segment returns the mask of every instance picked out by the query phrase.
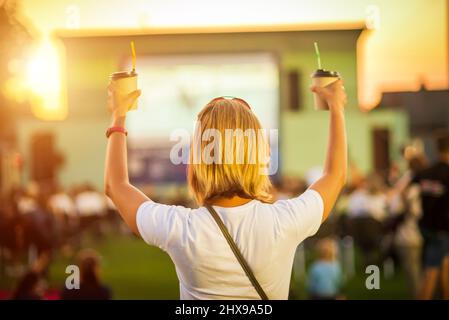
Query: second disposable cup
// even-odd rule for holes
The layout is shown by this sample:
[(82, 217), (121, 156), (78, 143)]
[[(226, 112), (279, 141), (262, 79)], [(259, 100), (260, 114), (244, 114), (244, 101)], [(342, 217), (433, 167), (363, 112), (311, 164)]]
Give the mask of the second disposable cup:
[[(318, 69), (311, 75), (312, 79), (312, 85), (320, 87), (325, 87), (331, 84), (340, 79), (338, 72), (325, 70), (321, 69)], [(316, 110), (329, 110), (329, 107), (326, 101), (321, 98), (318, 94), (314, 93), (314, 105)]]

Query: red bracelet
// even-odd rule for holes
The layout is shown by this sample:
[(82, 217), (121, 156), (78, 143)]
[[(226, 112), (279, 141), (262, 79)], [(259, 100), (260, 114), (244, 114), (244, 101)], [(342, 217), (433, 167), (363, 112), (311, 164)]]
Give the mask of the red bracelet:
[(106, 133), (106, 137), (109, 138), (109, 137), (112, 133), (117, 132), (125, 134), (127, 137), (128, 133), (127, 131), (124, 127), (120, 127), (116, 126), (115, 127), (111, 127), (107, 129)]

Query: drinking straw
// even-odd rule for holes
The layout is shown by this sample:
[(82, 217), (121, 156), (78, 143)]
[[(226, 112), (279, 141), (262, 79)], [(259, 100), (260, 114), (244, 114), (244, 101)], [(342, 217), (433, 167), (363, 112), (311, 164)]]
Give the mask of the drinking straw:
[(133, 65), (132, 71), (135, 72), (136, 62), (136, 56), (134, 44), (134, 41), (132, 41), (130, 42), (132, 54), (132, 67)]
[(317, 60), (318, 68), (318, 69), (322, 69), (321, 62), (320, 54), (318, 46), (318, 43), (316, 42), (314, 42), (315, 51)]

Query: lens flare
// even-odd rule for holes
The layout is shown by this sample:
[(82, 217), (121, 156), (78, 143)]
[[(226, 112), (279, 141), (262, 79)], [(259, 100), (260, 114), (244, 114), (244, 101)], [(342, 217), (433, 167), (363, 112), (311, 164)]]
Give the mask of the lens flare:
[(30, 59), (27, 68), (26, 83), (32, 95), (31, 101), (33, 113), (39, 118), (43, 120), (61, 120), (67, 115), (61, 97), (60, 67), (59, 62), (59, 57), (56, 46), (49, 40), (45, 40)]

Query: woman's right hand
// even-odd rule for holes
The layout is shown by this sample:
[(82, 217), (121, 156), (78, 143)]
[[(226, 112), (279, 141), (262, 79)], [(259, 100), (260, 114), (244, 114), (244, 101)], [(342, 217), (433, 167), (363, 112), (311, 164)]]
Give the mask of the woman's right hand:
[(343, 85), (343, 81), (340, 79), (325, 87), (313, 86), (311, 87), (311, 91), (319, 95), (322, 99), (326, 101), (329, 107), (330, 111), (343, 111), (345, 106), (347, 102), (347, 96)]
[(117, 87), (116, 83), (111, 81), (108, 86), (108, 110), (112, 113), (113, 119), (121, 118), (125, 117), (127, 113), (135, 101), (140, 96), (141, 92), (140, 90), (136, 90), (130, 93), (125, 93), (120, 91)]

